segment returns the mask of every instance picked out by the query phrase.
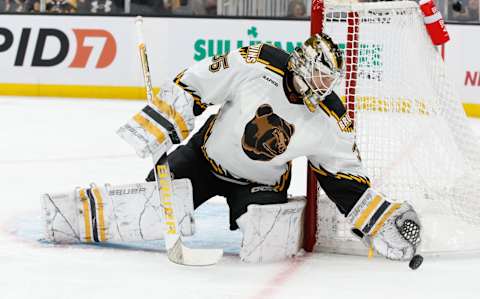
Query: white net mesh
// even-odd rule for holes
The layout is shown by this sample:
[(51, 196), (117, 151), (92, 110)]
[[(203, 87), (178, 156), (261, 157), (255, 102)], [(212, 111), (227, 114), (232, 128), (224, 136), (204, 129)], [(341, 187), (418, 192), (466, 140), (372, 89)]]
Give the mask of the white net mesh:
[[(331, 36), (345, 51), (347, 66), (346, 83), (335, 91), (345, 99), (355, 122), (357, 144), (373, 186), (391, 198), (410, 201), (420, 214), (424, 229), (421, 251), (426, 252), (460, 251), (480, 249), (480, 201), (478, 197), (480, 186), (479, 172), (480, 164), (478, 138), (470, 128), (462, 106), (449, 81), (440, 55), (432, 44), (424, 26), (420, 10), (414, 1), (392, 2), (361, 3), (346, 5), (326, 5), (323, 31)], [(333, 204), (319, 190), (318, 199), (318, 228), (316, 249), (352, 254), (368, 252), (351, 234), (342, 215), (338, 214)]]

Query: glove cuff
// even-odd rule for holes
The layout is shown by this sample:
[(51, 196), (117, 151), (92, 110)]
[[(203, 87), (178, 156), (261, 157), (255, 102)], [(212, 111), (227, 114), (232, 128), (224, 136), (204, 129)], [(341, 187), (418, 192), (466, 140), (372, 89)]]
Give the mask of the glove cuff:
[(382, 194), (369, 187), (364, 193), (347, 216), (347, 221), (351, 224), (353, 233), (363, 239), (366, 235), (373, 237), (378, 233), (385, 223), (388, 218), (401, 206), (401, 203), (394, 203), (390, 201)]

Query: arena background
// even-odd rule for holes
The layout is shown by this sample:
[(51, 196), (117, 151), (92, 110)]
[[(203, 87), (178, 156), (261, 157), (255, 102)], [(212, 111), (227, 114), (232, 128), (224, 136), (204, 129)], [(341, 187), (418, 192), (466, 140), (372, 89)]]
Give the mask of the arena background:
[[(144, 95), (140, 64), (137, 55), (134, 17), (130, 16), (20, 15), (0, 15), (0, 95), (15, 96), (128, 99), (133, 100), (144, 100)], [(260, 42), (269, 42), (290, 52), (309, 35), (309, 21), (281, 19), (195, 18), (145, 17), (144, 28), (154, 85), (171, 78), (177, 73), (196, 61), (243, 46)], [(480, 36), (480, 26), (464, 24), (447, 24), (451, 38), (444, 50), (449, 75), (454, 84), (469, 116), (480, 117), (480, 45), (474, 37)]]

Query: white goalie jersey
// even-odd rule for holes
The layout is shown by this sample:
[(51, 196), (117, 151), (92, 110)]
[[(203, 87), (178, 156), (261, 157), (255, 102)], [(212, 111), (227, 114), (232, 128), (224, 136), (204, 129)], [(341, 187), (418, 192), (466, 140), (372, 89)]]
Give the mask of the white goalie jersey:
[(292, 160), (301, 156), (306, 156), (315, 172), (322, 187), (343, 213), (347, 213), (370, 184), (368, 178), (364, 175), (360, 157), (354, 143), (353, 126), (339, 97), (334, 92), (326, 97), (321, 106), (323, 111), (309, 112), (289, 83), (290, 74), (287, 68), (289, 54), (268, 44), (259, 44), (241, 48), (233, 52), (202, 61), (181, 72), (173, 81), (164, 84), (154, 102), (137, 115), (138, 121), (155, 121), (155, 113), (159, 113), (175, 127), (167, 130), (160, 125), (149, 131), (157, 133), (156, 141), (166, 140), (176, 143), (185, 139), (193, 129), (194, 117), (202, 113), (208, 105), (218, 104), (222, 106), (213, 121), (207, 123), (208, 128), (203, 139), (202, 151), (216, 176), (241, 183), (252, 182), (269, 185), (280, 191), (288, 187)]

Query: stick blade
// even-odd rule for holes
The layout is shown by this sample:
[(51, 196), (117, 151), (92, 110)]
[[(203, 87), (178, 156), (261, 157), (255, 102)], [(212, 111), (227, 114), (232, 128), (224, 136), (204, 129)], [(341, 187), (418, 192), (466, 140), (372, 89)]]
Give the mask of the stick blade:
[(222, 249), (196, 249), (189, 248), (183, 245), (180, 239), (178, 239), (174, 246), (169, 250), (168, 249), (167, 253), (169, 260), (173, 262), (181, 265), (190, 266), (207, 266), (217, 264), (224, 254)]

